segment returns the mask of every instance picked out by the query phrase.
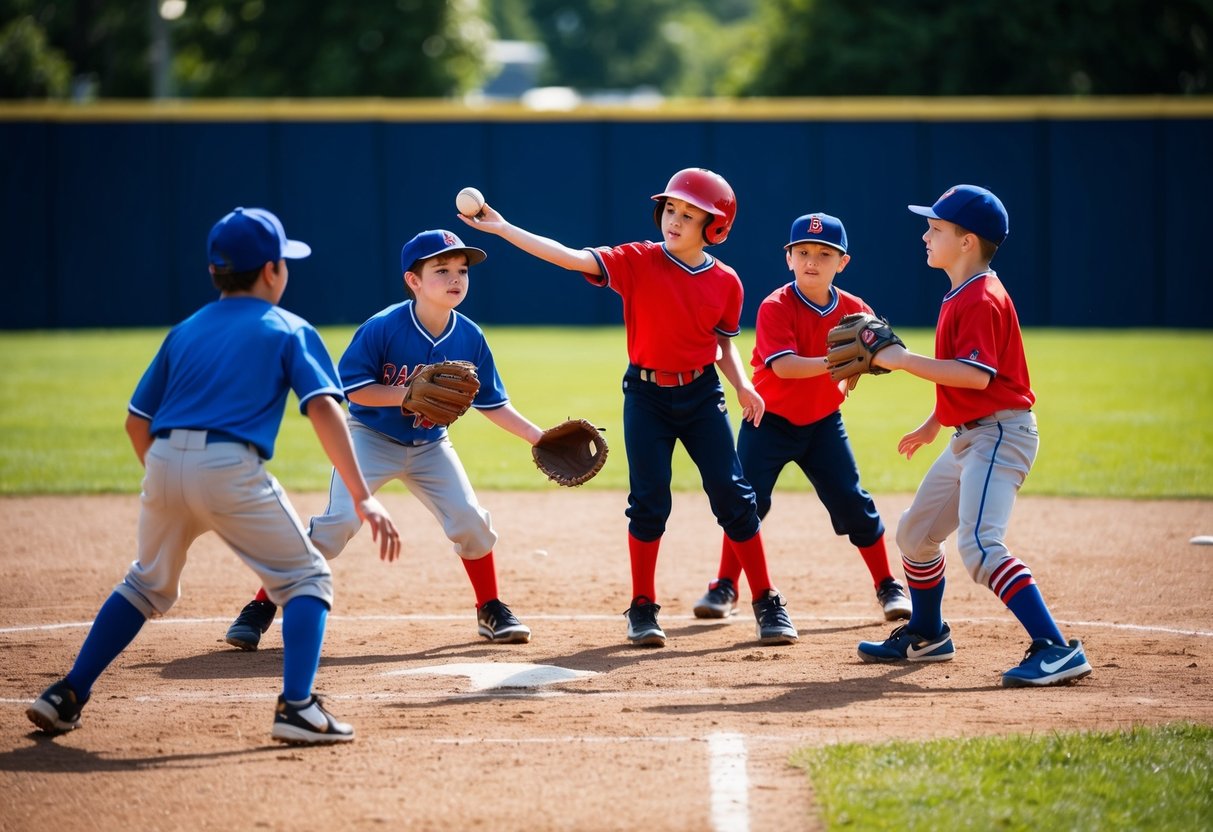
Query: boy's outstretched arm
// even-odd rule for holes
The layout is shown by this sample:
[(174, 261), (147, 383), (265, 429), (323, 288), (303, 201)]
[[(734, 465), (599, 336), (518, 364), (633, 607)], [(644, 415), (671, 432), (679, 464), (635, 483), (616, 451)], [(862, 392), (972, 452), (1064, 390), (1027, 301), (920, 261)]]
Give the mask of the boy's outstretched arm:
[(743, 419), (752, 422), (755, 427), (759, 426), (765, 411), (765, 402), (754, 387), (743, 367), (738, 350), (730, 337), (717, 335), (718, 357), (716, 363), (725, 377), (735, 389), (741, 406)]
[(343, 409), (335, 399), (326, 395), (316, 395), (307, 402), (306, 411), (319, 441), (352, 497), (359, 517), (371, 528), (372, 539), (379, 543), (381, 560), (393, 561), (399, 556), (400, 548), (399, 534), (388, 512), (371, 493), (358, 464)]
[(601, 271), (596, 258), (587, 250), (570, 248), (557, 241), (537, 235), (507, 222), (502, 215), (486, 203), (474, 219), (459, 214), (460, 219), (468, 226), (500, 237), (525, 252), (559, 267), (585, 274), (600, 275)]
[(991, 381), (990, 374), (978, 367), (953, 359), (937, 359), (911, 352), (902, 346), (893, 345), (881, 350), (872, 358), (872, 365), (888, 370), (903, 370), (911, 374), (940, 385), (954, 387), (973, 389), (985, 389)]
[(526, 441), (533, 446), (537, 443), (543, 434), (543, 430), (520, 414), (512, 405), (507, 404), (497, 408), (479, 411), (488, 419), (502, 429)]

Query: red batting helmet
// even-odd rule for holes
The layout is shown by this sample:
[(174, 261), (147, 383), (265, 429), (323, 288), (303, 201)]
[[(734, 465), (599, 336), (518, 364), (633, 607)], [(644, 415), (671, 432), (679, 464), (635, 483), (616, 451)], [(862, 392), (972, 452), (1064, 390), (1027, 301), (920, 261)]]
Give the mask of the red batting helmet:
[(726, 239), (736, 216), (737, 204), (735, 194), (725, 179), (715, 172), (701, 168), (690, 168), (679, 171), (671, 178), (664, 191), (651, 197), (658, 202), (654, 210), (654, 220), (660, 229), (665, 198), (678, 198), (708, 213), (714, 217), (704, 224), (703, 237), (708, 245), (721, 243)]

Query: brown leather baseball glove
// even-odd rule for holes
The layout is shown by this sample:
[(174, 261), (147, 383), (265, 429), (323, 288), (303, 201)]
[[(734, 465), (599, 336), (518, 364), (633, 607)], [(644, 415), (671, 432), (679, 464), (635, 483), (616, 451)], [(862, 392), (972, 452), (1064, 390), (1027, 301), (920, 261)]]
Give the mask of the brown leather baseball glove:
[(904, 346), (904, 342), (895, 334), (886, 320), (867, 313), (853, 313), (842, 316), (837, 325), (829, 331), (827, 338), (828, 351), (826, 358), (832, 380), (837, 381), (853, 378), (865, 373), (875, 375), (889, 373), (886, 369), (872, 365), (872, 358), (881, 350), (894, 344)]
[(406, 392), (401, 408), (403, 415), (413, 415), (415, 426), (425, 422), (447, 427), (468, 410), (480, 387), (475, 366), (469, 361), (444, 361), (415, 368), (406, 381)]
[(602, 469), (608, 454), (608, 446), (599, 429), (585, 419), (571, 419), (545, 431), (537, 444), (533, 446), (532, 453), (536, 466), (550, 479), (560, 485), (568, 487), (578, 486), (590, 480)]

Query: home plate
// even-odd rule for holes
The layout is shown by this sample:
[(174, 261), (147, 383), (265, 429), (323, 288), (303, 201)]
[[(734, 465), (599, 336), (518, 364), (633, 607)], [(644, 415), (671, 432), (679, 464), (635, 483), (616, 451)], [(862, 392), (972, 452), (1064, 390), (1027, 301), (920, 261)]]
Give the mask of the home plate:
[(1201, 535), (1190, 538), (1190, 544), (1201, 545), (1213, 545), (1213, 535)]
[(433, 675), (466, 676), (470, 681), (472, 690), (479, 691), (504, 688), (532, 688), (594, 676), (597, 672), (573, 670), (556, 666), (527, 663), (452, 663), (441, 665), (392, 671), (383, 675)]

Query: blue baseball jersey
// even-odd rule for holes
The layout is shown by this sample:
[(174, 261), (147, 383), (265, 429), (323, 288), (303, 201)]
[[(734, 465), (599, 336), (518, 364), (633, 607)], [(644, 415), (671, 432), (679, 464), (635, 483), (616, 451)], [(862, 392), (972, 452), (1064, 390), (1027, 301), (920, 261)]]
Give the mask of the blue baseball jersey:
[[(360, 326), (340, 361), (339, 367), (346, 394), (371, 384), (394, 386), (403, 385), (411, 371), (418, 366), (448, 360), (465, 360), (475, 365), (481, 386), (472, 407), (488, 411), (506, 405), (509, 400), (483, 332), (477, 323), (453, 309), (446, 329), (436, 338), (416, 318), (413, 301), (409, 300), (386, 308)], [(350, 401), (351, 417), (374, 430), (404, 444), (434, 441), (445, 435), (447, 428), (426, 423), (414, 427), (414, 416), (405, 416), (398, 407), (369, 407)]]
[(171, 329), (137, 386), (127, 409), (150, 422), (153, 436), (176, 428), (224, 432), (254, 445), (262, 457), (270, 460), (285, 408), (288, 391), (294, 390), (303, 413), (312, 397), (325, 394), (343, 400), (340, 377), (318, 333), (306, 320), (266, 301), (253, 297), (239, 296), (213, 301)]

